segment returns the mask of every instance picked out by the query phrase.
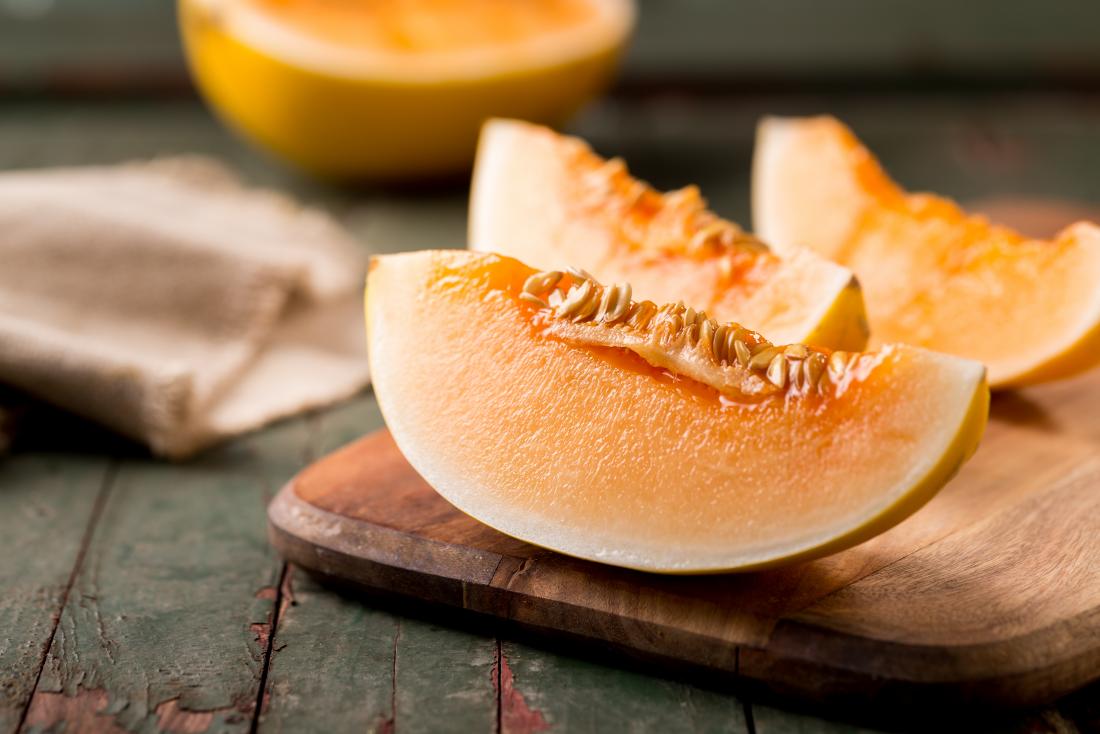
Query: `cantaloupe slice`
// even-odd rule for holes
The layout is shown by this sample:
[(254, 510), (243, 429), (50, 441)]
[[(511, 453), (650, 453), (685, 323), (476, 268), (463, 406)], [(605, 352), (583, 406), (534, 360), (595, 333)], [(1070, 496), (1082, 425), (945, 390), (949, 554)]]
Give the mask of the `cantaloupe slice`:
[(876, 160), (844, 125), (829, 116), (803, 119), (765, 119), (759, 127), (753, 181), (754, 226), (779, 248), (808, 247), (856, 272), (863, 284), (874, 343), (901, 342), (925, 346), (985, 362), (993, 387), (1018, 386), (1072, 375), (1100, 363), (1100, 227), (1084, 222), (1069, 226), (1051, 241), (1034, 240), (964, 212), (951, 201), (928, 194), (907, 194), (888, 178)]
[(366, 292), (369, 353), (376, 395), (392, 435), (411, 465), (445, 498), (480, 521), (515, 537), (574, 556), (648, 571), (695, 573), (757, 568), (817, 556), (853, 545), (890, 527), (923, 505), (974, 451), (985, 424), (989, 397), (981, 364), (908, 346), (889, 346), (872, 353), (852, 354), (796, 345), (777, 347), (735, 324), (721, 325), (684, 306), (632, 301), (627, 285), (598, 285), (583, 274), (537, 272), (509, 257), (460, 251), (432, 251), (379, 257), (372, 262)]
[(806, 251), (791, 251), (780, 257), (755, 238), (708, 211), (697, 187), (691, 186), (664, 195), (630, 176), (621, 159), (602, 160), (580, 139), (559, 135), (546, 128), (511, 120), (490, 120), (482, 130), (471, 193), (469, 241), (471, 249), (508, 255), (539, 268), (583, 267), (602, 280), (630, 282), (639, 297), (661, 302), (683, 300), (709, 312), (717, 319), (746, 323), (778, 342), (804, 342), (857, 351), (866, 345), (867, 329), (860, 286), (848, 271)]

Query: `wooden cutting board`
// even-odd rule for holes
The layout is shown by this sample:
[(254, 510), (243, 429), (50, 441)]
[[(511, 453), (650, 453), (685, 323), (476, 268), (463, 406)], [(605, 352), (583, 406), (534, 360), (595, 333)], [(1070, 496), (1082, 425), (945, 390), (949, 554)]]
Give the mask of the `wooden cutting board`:
[(980, 450), (957, 478), (920, 512), (882, 536), (834, 556), (780, 570), (739, 575), (671, 577), (634, 572), (568, 558), (504, 536), (459, 512), (433, 491), (405, 461), (386, 431), (376, 432), (320, 460), (296, 477), (269, 506), (270, 538), (284, 557), (308, 570), (384, 592), (503, 618), (547, 632), (596, 640), (662, 659), (682, 661), (761, 682), (779, 692), (823, 700), (864, 700), (887, 706), (949, 701), (1028, 705), (1049, 701), (1100, 677), (1100, 371), (1076, 380), (994, 397), (991, 423)]

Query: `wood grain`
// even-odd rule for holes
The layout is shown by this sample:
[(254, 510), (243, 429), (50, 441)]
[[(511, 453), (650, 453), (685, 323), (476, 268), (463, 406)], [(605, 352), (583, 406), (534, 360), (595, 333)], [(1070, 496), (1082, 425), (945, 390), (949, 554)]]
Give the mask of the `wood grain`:
[(307, 568), (374, 589), (476, 611), (540, 629), (598, 640), (661, 658), (677, 659), (765, 683), (781, 692), (826, 701), (855, 696), (889, 705), (910, 705), (929, 700), (1025, 705), (1049, 701), (1095, 679), (1100, 672), (1100, 444), (1096, 433), (1100, 411), (1075, 410), (1100, 396), (1100, 372), (1071, 382), (996, 398), (984, 445), (955, 481), (918, 514), (871, 542), (825, 559), (771, 572), (707, 577), (662, 577), (571, 559), (504, 536), (454, 509), (410, 469), (386, 432), (377, 432), (332, 454), (300, 474), (269, 508), (271, 538), (284, 555)]
[(108, 461), (98, 458), (26, 455), (0, 461), (0, 634), (0, 733), (15, 732), (28, 704), (68, 591), (72, 572), (94, 514), (97, 499), (108, 476)]
[[(260, 732), (400, 731), (405, 732), (497, 732), (497, 694), (494, 688), (499, 647), (494, 637), (444, 627), (363, 604), (360, 600), (336, 594), (292, 568), (287, 576), (267, 680), (269, 691), (268, 703), (258, 719)], [(382, 422), (373, 398), (366, 395), (318, 416), (312, 451), (328, 451)]]
[(733, 734), (748, 734), (743, 704), (735, 697), (682, 682), (635, 671), (609, 667), (583, 659), (547, 654), (535, 648), (505, 641), (502, 646), (503, 682), (501, 734), (530, 734), (541, 731), (648, 732), (663, 734), (722, 732)]
[(187, 465), (172, 465), (138, 457), (120, 460), (82, 563), (77, 569), (26, 718), (27, 731), (248, 731), (251, 725), (267, 651), (276, 587), (282, 565), (264, 542), (261, 530), (264, 505), (281, 475), (301, 466), (308, 435), (305, 424), (292, 423), (229, 445)]

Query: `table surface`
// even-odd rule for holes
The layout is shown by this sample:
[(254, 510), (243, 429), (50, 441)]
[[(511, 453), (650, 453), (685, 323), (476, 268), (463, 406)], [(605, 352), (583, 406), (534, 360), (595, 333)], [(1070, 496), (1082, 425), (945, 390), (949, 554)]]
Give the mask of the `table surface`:
[[(731, 691), (704, 679), (690, 681), (589, 650), (564, 649), (442, 612), (401, 609), (330, 590), (276, 558), (265, 539), (265, 505), (284, 482), (306, 463), (382, 425), (370, 392), (337, 407), (292, 419), (175, 465), (150, 458), (140, 447), (33, 403), (20, 420), (11, 454), (0, 462), (0, 731), (65, 731), (530, 732), (546, 729), (576, 732), (834, 732), (905, 728), (906, 721), (867, 718), (859, 708), (802, 711), (752, 690)], [(624, 155), (637, 173), (665, 189), (698, 181), (718, 212), (747, 224), (749, 167), (754, 120), (761, 114), (830, 111), (850, 121), (906, 186), (945, 192), (970, 203), (995, 196), (1051, 198), (1070, 203), (1044, 213), (1067, 217), (1100, 198), (1100, 96), (923, 94), (898, 95), (623, 97), (591, 107), (574, 126), (604, 153)], [(465, 183), (420, 190), (337, 190), (299, 178), (239, 144), (192, 99), (62, 102), (25, 100), (0, 104), (0, 168), (104, 162), (183, 152), (208, 153), (230, 162), (251, 181), (278, 188), (334, 212), (375, 252), (464, 244)], [(967, 728), (1003, 732), (1100, 731), (1100, 687), (1093, 686), (1041, 711), (976, 713)], [(944, 730), (958, 723), (957, 712), (938, 713)]]

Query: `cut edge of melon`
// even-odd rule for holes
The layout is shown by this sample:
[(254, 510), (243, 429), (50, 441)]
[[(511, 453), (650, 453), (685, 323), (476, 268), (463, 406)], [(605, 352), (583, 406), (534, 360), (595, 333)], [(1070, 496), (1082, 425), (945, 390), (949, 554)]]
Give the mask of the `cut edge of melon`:
[[(931, 500), (975, 452), (984, 433), (989, 411), (990, 394), (983, 377), (947, 449), (909, 488), (900, 488), (889, 501), (854, 519), (842, 531), (823, 531), (821, 537), (780, 549), (773, 546), (766, 551), (729, 557), (698, 565), (647, 563), (637, 561), (638, 551), (616, 554), (613, 561), (606, 553), (561, 550), (562, 544), (543, 540), (545, 524), (532, 523), (521, 513), (470, 508), (454, 497), (444, 496), (448, 502), (486, 526), (527, 543), (571, 557), (646, 572), (668, 575), (709, 575), (758, 571), (815, 559), (845, 550), (879, 535), (905, 520)], [(591, 549), (593, 544), (587, 533), (578, 531), (569, 541)], [(429, 469), (424, 476), (434, 488), (435, 472)], [(395, 435), (394, 440), (407, 457), (406, 447)], [(557, 538), (569, 535), (560, 529)]]
[(469, 250), (486, 253), (493, 252), (493, 247), (489, 243), (498, 239), (498, 218), (494, 216), (494, 206), (511, 198), (501, 188), (508, 185), (511, 158), (516, 154), (516, 144), (530, 136), (549, 130), (565, 139), (571, 139), (565, 135), (545, 126), (524, 120), (502, 117), (493, 117), (483, 122), (479, 134), (472, 174), (468, 207), (467, 241)]
[[(1090, 222), (1079, 222), (1068, 226), (1049, 241), (1053, 242), (1069, 236), (1084, 241), (1095, 256), (1091, 260), (1094, 267), (1080, 276), (1095, 285), (1093, 302), (1082, 308), (1080, 316), (1043, 344), (1041, 349), (1011, 362), (1003, 361), (989, 367), (989, 381), (992, 389), (1012, 389), (1075, 376), (1100, 364), (1100, 227)], [(753, 225), (769, 243), (784, 252), (803, 248), (803, 242), (785, 226), (786, 217), (778, 212), (780, 198), (774, 195), (781, 186), (772, 177), (780, 175), (784, 168), (776, 163), (789, 152), (790, 143), (806, 124), (829, 123), (851, 137), (853, 144), (865, 151), (865, 147), (844, 123), (829, 116), (803, 118), (794, 117), (765, 116), (758, 122), (752, 169), (751, 192)], [(868, 199), (851, 204), (858, 210), (874, 201), (886, 206), (888, 197), (908, 195), (882, 169), (868, 151), (869, 162), (873, 164), (874, 181), (881, 186), (878, 191), (867, 191), (861, 186), (855, 171), (847, 169), (837, 173), (850, 179), (844, 183), (860, 190)], [(936, 196), (956, 206), (955, 201)], [(960, 213), (972, 217), (959, 207)], [(858, 220), (858, 212), (851, 219)]]
[(955, 359), (980, 367), (973, 397), (958, 425), (957, 431), (940, 457), (909, 489), (898, 492), (896, 496), (882, 507), (867, 513), (863, 519), (853, 522), (849, 530), (819, 542), (806, 544), (780, 557), (769, 559), (738, 567), (737, 571), (753, 571), (815, 559), (847, 549), (879, 535), (905, 520), (931, 500), (958, 472), (977, 450), (983, 436), (988, 421), (990, 394), (985, 378), (985, 369), (978, 363), (960, 358)]
[(830, 289), (826, 292), (833, 294), (833, 299), (819, 298), (820, 306), (811, 322), (815, 324), (806, 334), (777, 335), (763, 334), (773, 341), (799, 343), (816, 346), (824, 346), (834, 350), (858, 352), (866, 348), (870, 334), (862, 288), (857, 277), (847, 268), (822, 258), (805, 248), (789, 248), (782, 256), (786, 262), (793, 264), (811, 259), (816, 271), (814, 284), (819, 290), (825, 277), (831, 278)]
[[(609, 564), (642, 572), (686, 576), (753, 572), (816, 559), (842, 551), (878, 536), (908, 518), (932, 499), (975, 452), (983, 435), (989, 411), (990, 394), (987, 388), (978, 388), (948, 448), (911, 488), (899, 490), (889, 502), (855, 519), (843, 531), (823, 533), (822, 537), (796, 544), (781, 550), (773, 548), (765, 552), (735, 556), (699, 565), (648, 563), (636, 561), (639, 552), (617, 553), (612, 561), (607, 553), (562, 550), (562, 544), (543, 540), (543, 527), (529, 521), (522, 513), (485, 511), (484, 507), (472, 508), (456, 497), (444, 496), (447, 501), (479, 522), (501, 533), (538, 547), (581, 560)], [(570, 540), (581, 546), (593, 547), (587, 533), (578, 531)], [(423, 476), (434, 489), (437, 473), (428, 468)], [(407, 458), (411, 449), (394, 435), (395, 442)], [(559, 529), (558, 538), (568, 535)]]
[[(807, 246), (783, 224), (787, 217), (774, 213), (779, 199), (770, 194), (782, 188), (773, 179), (785, 170), (783, 166), (777, 164), (788, 152), (790, 144), (800, 132), (800, 128), (808, 122), (820, 123), (825, 121), (839, 125), (844, 129), (843, 124), (828, 116), (802, 118), (798, 117), (764, 116), (757, 122), (751, 167), (750, 188), (750, 206), (753, 228), (773, 246), (782, 251)], [(852, 180), (846, 184), (856, 184), (852, 175)], [(851, 171), (845, 170), (844, 175), (850, 175)]]
[[(479, 252), (487, 252), (484, 233), (493, 231), (493, 220), (490, 203), (504, 198), (497, 192), (504, 178), (499, 172), (507, 169), (506, 158), (511, 154), (511, 142), (525, 123), (505, 118), (490, 118), (482, 124), (479, 135), (471, 182), (468, 210), (467, 239), (469, 249)], [(503, 143), (495, 142), (503, 138)]]
[(187, 0), (226, 33), (247, 46), (284, 62), (330, 76), (387, 83), (428, 84), (469, 81), (500, 76), (512, 76), (566, 65), (614, 51), (624, 45), (635, 24), (637, 12), (633, 0), (586, 0), (596, 11), (595, 17), (581, 25), (480, 49), (402, 55), (330, 43), (298, 31), (245, 1)]
[(791, 136), (791, 118), (775, 116), (764, 116), (757, 123), (755, 130), (755, 141), (750, 171), (750, 207), (752, 228), (763, 238), (767, 238), (774, 246), (782, 249), (789, 247), (792, 239), (783, 226), (784, 218), (772, 215), (773, 206), (765, 206), (775, 200), (769, 194), (776, 186), (773, 179), (780, 167), (772, 162), (780, 153), (785, 146), (782, 139)]
[[(870, 335), (861, 285), (850, 270), (802, 247), (774, 248), (787, 265), (787, 272), (803, 272), (813, 266), (813, 284), (815, 292), (820, 292), (827, 277), (829, 287), (817, 301), (816, 315), (807, 310), (805, 322), (814, 324), (807, 333), (789, 334), (764, 334), (775, 341), (827, 346), (833, 349), (858, 352), (865, 348)], [(508, 163), (515, 151), (515, 142), (524, 138), (533, 131), (543, 132), (544, 127), (524, 121), (505, 118), (491, 118), (484, 123), (481, 129), (471, 183), (467, 233), (468, 250), (485, 253), (494, 251), (492, 244), (499, 238), (492, 204), (509, 198), (500, 188), (508, 184)], [(553, 265), (560, 268), (577, 264), (561, 262)], [(759, 324), (746, 324), (753, 329)]]
[[(884, 495), (882, 502), (849, 519), (841, 526), (821, 529), (816, 536), (805, 537), (787, 547), (772, 545), (763, 551), (743, 552), (692, 564), (673, 559), (667, 563), (638, 561), (644, 554), (641, 547), (617, 553), (613, 560), (597, 550), (585, 531), (577, 531), (572, 537), (559, 526), (553, 540), (546, 539), (545, 521), (533, 521), (521, 511), (504, 508), (469, 507), (463, 499), (478, 492), (467, 488), (441, 495), (454, 506), (486, 525), (514, 538), (573, 557), (642, 571), (679, 575), (696, 575), (753, 571), (820, 557), (848, 548), (881, 533), (905, 519), (929, 501), (950, 479), (976, 450), (987, 422), (990, 396), (983, 366), (974, 361), (938, 354), (916, 347), (903, 346), (906, 350), (942, 358), (944, 368), (959, 370), (958, 383), (965, 386), (970, 402), (945, 424), (957, 426), (952, 434), (944, 433), (943, 444), (928, 452), (928, 461), (913, 465), (914, 480), (896, 484), (893, 492)], [(389, 423), (395, 413), (388, 404), (388, 398), (383, 390), (377, 394), (381, 409), (391, 427), (394, 440), (413, 466), (434, 488), (440, 485), (476, 487), (469, 479), (447, 467), (438, 466), (430, 446), (410, 445), (400, 424)], [(388, 267), (406, 268), (415, 267), (414, 257), (425, 253), (409, 253), (375, 258), (372, 268), (384, 261)], [(368, 288), (365, 296), (368, 330), (371, 326), (373, 289)], [(373, 349), (370, 353), (372, 372), (378, 378), (384, 375)], [(567, 543), (574, 550), (562, 550)]]
[(1096, 367), (1100, 362), (1100, 226), (1087, 222), (1078, 222), (1062, 230), (1053, 240), (1069, 236), (1080, 240), (1085, 239), (1094, 254), (1091, 281), (1094, 285), (1093, 302), (1081, 312), (1080, 319), (1065, 329), (1060, 338), (1050, 340), (1041, 353), (1019, 360), (1022, 365), (1000, 370), (990, 378), (994, 388), (1001, 389), (1016, 388), (1075, 376)]

